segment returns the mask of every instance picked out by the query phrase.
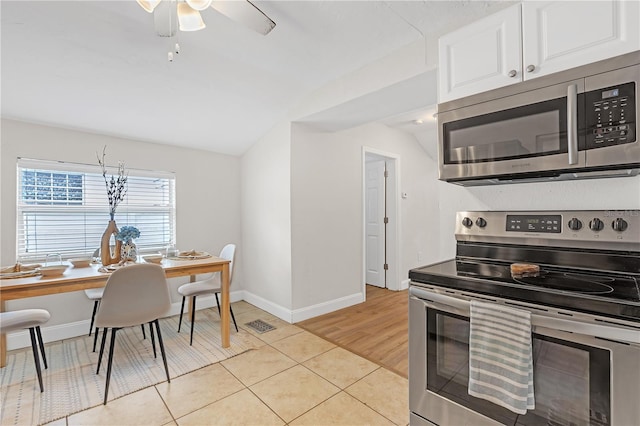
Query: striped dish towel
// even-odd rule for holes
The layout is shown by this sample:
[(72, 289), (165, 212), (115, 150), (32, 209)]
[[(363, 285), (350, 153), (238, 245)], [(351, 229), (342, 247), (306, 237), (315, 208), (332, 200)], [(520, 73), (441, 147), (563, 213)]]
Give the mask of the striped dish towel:
[(533, 382), (533, 369), (530, 312), (483, 302), (471, 301), (470, 310), (470, 354), (469, 365), (470, 369), (468, 391), (470, 395), (490, 401), (519, 414), (525, 414), (528, 409), (535, 409)]

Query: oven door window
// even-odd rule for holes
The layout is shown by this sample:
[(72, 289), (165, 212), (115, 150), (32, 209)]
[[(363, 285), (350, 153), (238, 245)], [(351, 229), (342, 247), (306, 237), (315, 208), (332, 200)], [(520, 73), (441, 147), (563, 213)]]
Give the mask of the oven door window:
[(535, 157), (565, 153), (568, 153), (567, 132), (567, 113), (566, 96), (533, 104), (445, 123), (443, 127), (444, 164), (468, 164)]
[(468, 395), (469, 361), (469, 319), (437, 310), (427, 309), (428, 334), (427, 343), (427, 389), (441, 396), (507, 425), (599, 425), (610, 425), (610, 355), (608, 350), (587, 346), (533, 333), (534, 378), (535, 409), (528, 411), (526, 415), (519, 415), (485, 400)]

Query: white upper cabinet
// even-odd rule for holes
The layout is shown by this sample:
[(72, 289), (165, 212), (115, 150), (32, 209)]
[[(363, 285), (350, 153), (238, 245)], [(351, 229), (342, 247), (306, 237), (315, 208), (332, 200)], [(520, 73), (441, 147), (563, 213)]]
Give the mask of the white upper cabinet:
[(522, 73), (521, 46), (521, 5), (517, 4), (439, 38), (439, 102), (446, 101), (518, 82)]
[(525, 1), (522, 5), (524, 79), (533, 78), (597, 61), (640, 49), (640, 1), (615, 1), (579, 1), (581, 2), (561, 1)]
[(633, 51), (640, 50), (640, 1), (629, 1), (610, 0), (606, 1), (527, 1), (503, 10), (441, 37), (439, 41), (439, 103), (549, 74)]

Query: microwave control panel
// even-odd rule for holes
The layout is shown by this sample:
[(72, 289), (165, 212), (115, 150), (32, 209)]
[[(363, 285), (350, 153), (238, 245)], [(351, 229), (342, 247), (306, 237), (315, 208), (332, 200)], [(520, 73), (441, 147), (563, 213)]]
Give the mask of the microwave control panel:
[(636, 89), (634, 81), (623, 84), (585, 93), (586, 109), (586, 148), (590, 149), (636, 142)]

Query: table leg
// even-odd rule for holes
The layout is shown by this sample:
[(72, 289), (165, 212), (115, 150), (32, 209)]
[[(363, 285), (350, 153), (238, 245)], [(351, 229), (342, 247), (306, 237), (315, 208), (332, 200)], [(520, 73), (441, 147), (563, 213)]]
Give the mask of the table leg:
[[(0, 368), (6, 366), (6, 334), (0, 334)], [(5, 303), (4, 301), (0, 301), (0, 312), (4, 312), (5, 310)]]
[(221, 331), (222, 347), (226, 348), (230, 346), (230, 304), (229, 289), (230, 285), (229, 280), (229, 263), (225, 263), (223, 267), (221, 274)]

